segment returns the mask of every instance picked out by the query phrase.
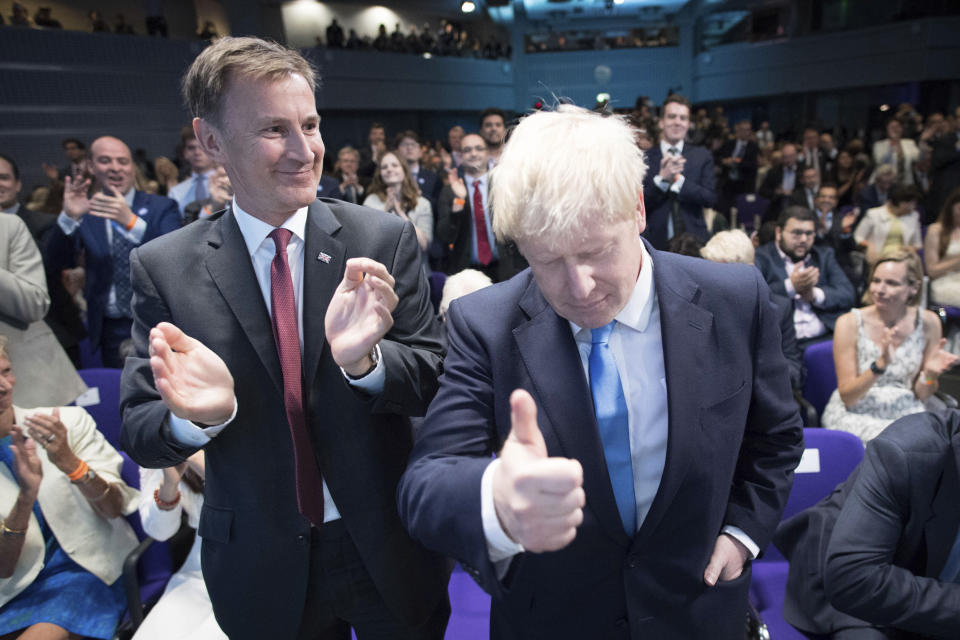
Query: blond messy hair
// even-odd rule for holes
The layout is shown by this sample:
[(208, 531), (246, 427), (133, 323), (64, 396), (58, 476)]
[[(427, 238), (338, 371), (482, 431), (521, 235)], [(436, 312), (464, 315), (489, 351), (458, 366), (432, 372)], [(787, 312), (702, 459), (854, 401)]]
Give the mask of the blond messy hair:
[(755, 250), (752, 242), (745, 232), (739, 229), (717, 232), (700, 251), (702, 257), (713, 262), (724, 263), (733, 263), (754, 264)]
[(232, 79), (239, 76), (255, 79), (279, 80), (294, 74), (302, 75), (313, 93), (316, 89), (317, 76), (313, 66), (296, 51), (274, 42), (252, 37), (224, 37), (202, 51), (191, 65), (182, 80), (181, 88), (184, 101), (193, 117), (204, 119), (218, 126), (222, 124), (222, 101)]
[(8, 354), (6, 350), (6, 346), (9, 339), (4, 335), (0, 335), (0, 358), (3, 358), (9, 360)]
[(635, 144), (635, 129), (621, 116), (606, 116), (572, 105), (561, 105), (554, 111), (537, 112), (525, 117), (513, 130), (490, 180), (490, 195), (494, 232), (501, 241), (535, 238), (551, 243), (575, 237), (592, 228), (622, 221), (635, 219), (646, 167), (642, 152)]

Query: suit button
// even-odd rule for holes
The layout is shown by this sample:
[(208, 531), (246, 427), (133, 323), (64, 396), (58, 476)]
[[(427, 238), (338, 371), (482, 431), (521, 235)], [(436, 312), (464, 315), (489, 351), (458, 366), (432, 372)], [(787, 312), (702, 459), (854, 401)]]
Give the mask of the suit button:
[(301, 535), (297, 535), (296, 539), (297, 543), (302, 544), (306, 544), (307, 542), (307, 536), (303, 534), (299, 534)]
[(627, 567), (633, 569), (638, 567), (640, 563), (639, 557), (635, 555), (628, 556)]

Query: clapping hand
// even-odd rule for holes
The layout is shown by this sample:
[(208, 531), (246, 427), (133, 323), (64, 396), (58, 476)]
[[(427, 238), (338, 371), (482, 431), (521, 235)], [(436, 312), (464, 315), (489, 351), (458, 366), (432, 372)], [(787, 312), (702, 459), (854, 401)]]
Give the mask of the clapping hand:
[(103, 190), (105, 191), (94, 194), (89, 201), (89, 213), (96, 216), (113, 220), (125, 228), (129, 227), (134, 215), (123, 196), (117, 193), (112, 189), (108, 187)]
[(928, 379), (939, 377), (942, 373), (956, 364), (958, 360), (957, 356), (944, 349), (947, 340), (941, 337), (937, 351), (932, 354), (925, 360), (923, 369)]
[(39, 445), (46, 449), (48, 459), (63, 472), (68, 474), (77, 468), (80, 462), (69, 445), (66, 428), (60, 419), (59, 409), (54, 408), (52, 414), (34, 413), (25, 417), (25, 421), (28, 433)]
[(530, 552), (554, 551), (564, 548), (575, 538), (578, 526), (582, 523), (585, 501), (582, 467), (578, 460), (548, 456), (545, 442), (538, 426), (536, 405), (530, 394), (522, 390), (515, 390), (510, 398), (511, 414), (511, 431), (501, 450), (493, 479), (494, 506), (501, 526), (509, 537)]
[(225, 423), (232, 415), (236, 403), (233, 378), (226, 365), (220, 357), (196, 339), (190, 337), (171, 323), (162, 322), (151, 330), (149, 336), (149, 347), (150, 363), (156, 386), (165, 405), (175, 416), (201, 424), (214, 425)]
[(344, 276), (327, 309), (325, 320), (325, 331), (334, 361), (351, 376), (358, 377), (370, 370), (373, 364), (370, 354), (375, 346), (393, 325), (392, 313), (400, 300), (394, 290), (395, 280), (384, 265), (369, 258), (352, 258), (347, 261)]
[(12, 441), (11, 450), (14, 459), (13, 465), (20, 491), (28, 498), (35, 499), (42, 479), (42, 465), (36, 450), (36, 443), (27, 437), (21, 428), (15, 425), (11, 429)]
[(467, 195), (467, 190), (464, 181), (460, 176), (457, 168), (453, 166), (448, 172), (448, 181), (455, 198), (465, 199)]
[(896, 326), (891, 327), (885, 327), (878, 344), (882, 355), (876, 360), (877, 364), (880, 368), (885, 369), (894, 361), (893, 357), (896, 349), (895, 344), (898, 341), (899, 333)]
[(89, 211), (90, 207), (90, 202), (87, 195), (91, 183), (89, 179), (77, 180), (67, 176), (64, 181), (63, 210), (69, 217), (76, 220)]

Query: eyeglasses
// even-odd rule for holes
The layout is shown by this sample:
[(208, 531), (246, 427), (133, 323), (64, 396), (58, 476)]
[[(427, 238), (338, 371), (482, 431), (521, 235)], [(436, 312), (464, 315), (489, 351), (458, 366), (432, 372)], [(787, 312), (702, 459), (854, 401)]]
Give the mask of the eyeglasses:
[(795, 238), (812, 237), (816, 234), (814, 230), (800, 230), (796, 229), (790, 231), (789, 234)]
[(467, 146), (461, 148), (461, 153), (468, 153), (474, 151), (485, 151), (487, 146), (475, 146), (473, 147)]
[(416, 142), (411, 140), (407, 140), (407, 141), (402, 142), (397, 146), (401, 147), (405, 147), (410, 148), (415, 147), (419, 147), (419, 144)]

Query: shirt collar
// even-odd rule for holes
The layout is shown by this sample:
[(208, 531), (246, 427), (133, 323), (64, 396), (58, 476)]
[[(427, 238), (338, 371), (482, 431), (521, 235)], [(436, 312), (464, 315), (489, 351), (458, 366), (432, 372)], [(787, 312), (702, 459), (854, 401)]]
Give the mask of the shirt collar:
[(10, 207), (2, 210), (2, 213), (13, 214), (17, 214), (20, 207), (20, 203), (15, 201)]
[(670, 144), (665, 140), (661, 140), (660, 143), (661, 154), (665, 157), (668, 153), (669, 149), (673, 147), (677, 149), (680, 154), (682, 154), (684, 147), (684, 139), (675, 144)]
[[(274, 227), (244, 211), (238, 205), (234, 196), (232, 209), (250, 255), (253, 256), (274, 229)], [(290, 230), (300, 241), (305, 241), (305, 229), (308, 207), (302, 207), (284, 222), (280, 227)]]
[(191, 179), (195, 179), (199, 176), (203, 176), (207, 178), (211, 177), (215, 174), (216, 170), (215, 168), (212, 168), (202, 173), (191, 172)]
[(131, 187), (125, 195), (124, 193), (124, 198), (128, 206), (132, 208), (136, 190), (134, 187)]
[[(615, 317), (615, 321), (641, 333), (647, 329), (657, 297), (654, 286), (653, 275), (654, 266), (650, 255), (641, 242), (641, 268), (633, 291), (627, 303)], [(576, 336), (584, 329), (574, 323), (569, 322), (573, 332)]]

